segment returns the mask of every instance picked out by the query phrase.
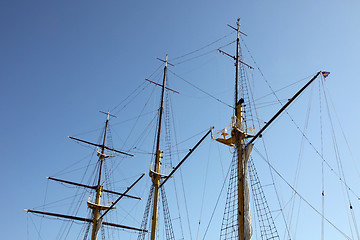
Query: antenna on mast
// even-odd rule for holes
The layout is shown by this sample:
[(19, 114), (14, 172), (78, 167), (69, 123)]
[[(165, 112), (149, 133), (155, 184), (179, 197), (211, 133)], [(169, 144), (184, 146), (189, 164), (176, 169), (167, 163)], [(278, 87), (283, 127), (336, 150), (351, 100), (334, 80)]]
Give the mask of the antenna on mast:
[(236, 107), (238, 104), (238, 100), (239, 82), (239, 60), (240, 42), (239, 36), (240, 32), (240, 18), (238, 18), (237, 21), (237, 29), (236, 27), (237, 34), (237, 38), (236, 43), (237, 41), (236, 54), (236, 60), (235, 64), (236, 68), (235, 85), (235, 102), (234, 104), (235, 110), (236, 112)]

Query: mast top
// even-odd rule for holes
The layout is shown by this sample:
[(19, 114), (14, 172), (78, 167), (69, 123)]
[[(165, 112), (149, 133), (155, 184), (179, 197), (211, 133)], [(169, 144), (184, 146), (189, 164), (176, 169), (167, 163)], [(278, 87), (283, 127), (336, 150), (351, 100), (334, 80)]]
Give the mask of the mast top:
[(107, 115), (107, 119), (108, 121), (110, 116), (116, 118), (118, 117), (109, 113), (111, 112), (108, 110), (108, 112), (100, 111), (99, 109), (99, 112)]
[(158, 58), (156, 58), (156, 59), (165, 63), (165, 67), (167, 67), (167, 63), (168, 64), (172, 66), (176, 66), (168, 62), (168, 54), (166, 54), (165, 60)]

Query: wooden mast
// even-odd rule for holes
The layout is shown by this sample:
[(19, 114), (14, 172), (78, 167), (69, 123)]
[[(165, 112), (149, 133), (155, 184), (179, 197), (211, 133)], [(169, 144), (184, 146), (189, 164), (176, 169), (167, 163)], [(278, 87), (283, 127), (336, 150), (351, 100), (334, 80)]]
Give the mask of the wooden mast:
[(242, 106), (244, 99), (242, 98), (238, 101), (239, 89), (239, 66), (240, 62), (239, 61), (240, 41), (239, 37), (240, 19), (237, 19), (237, 41), (236, 54), (235, 65), (236, 69), (235, 84), (235, 115), (236, 117), (235, 126), (240, 131), (235, 131), (235, 147), (237, 151), (237, 168), (238, 180), (237, 184), (238, 200), (238, 240), (244, 240), (244, 196), (244, 163), (243, 152), (244, 140), (243, 129), (243, 113)]
[(165, 86), (166, 81), (167, 65), (167, 61), (168, 57), (166, 54), (165, 62), (163, 79), (162, 86), (162, 92), (160, 106), (159, 111), (159, 115), (158, 128), (156, 146), (156, 152), (154, 168), (152, 172), (151, 171), (151, 176), (154, 188), (153, 213), (152, 211), (152, 215), (151, 238), (151, 240), (156, 240), (157, 227), (158, 211), (160, 181), (161, 175), (160, 177), (161, 155), (162, 151), (160, 150), (160, 146), (161, 128), (162, 124), (163, 106), (164, 102)]
[(231, 137), (226, 139), (226, 135), (224, 132), (224, 138), (218, 138), (214, 140), (229, 146), (234, 147), (237, 154), (237, 189), (238, 198), (237, 203), (237, 210), (238, 240), (245, 240), (245, 217), (244, 213), (245, 207), (245, 187), (244, 183), (245, 169), (244, 170), (245, 162), (244, 154), (245, 144), (244, 140), (252, 136), (246, 133), (243, 124), (244, 126), (243, 106), (244, 100), (240, 94), (239, 87), (241, 86), (239, 83), (239, 78), (240, 64), (243, 64), (252, 69), (254, 69), (251, 66), (243, 62), (240, 58), (240, 33), (246, 35), (240, 31), (240, 19), (237, 19), (237, 27), (235, 28), (229, 25), (227, 25), (237, 32), (237, 41), (236, 54), (237, 55), (233, 56), (219, 49), (218, 48), (219, 52), (232, 58), (235, 60), (235, 66), (236, 70), (235, 79), (235, 85), (234, 108), (235, 112), (232, 125)]
[(107, 119), (105, 125), (104, 135), (103, 138), (103, 142), (101, 146), (101, 153), (98, 154), (100, 163), (98, 180), (96, 192), (95, 204), (88, 208), (92, 208), (93, 212), (93, 223), (91, 240), (96, 240), (99, 229), (101, 225), (102, 224), (98, 222), (101, 208), (100, 203), (102, 190), (101, 179), (103, 162), (105, 157), (104, 150), (105, 152), (105, 143), (109, 120), (109, 111), (107, 114)]
[[(101, 111), (99, 112), (104, 113), (108, 116), (105, 125), (104, 134), (102, 144), (98, 144), (69, 136), (69, 138), (74, 140), (88, 144), (97, 147), (97, 154), (99, 157), (99, 172), (97, 182), (97, 184), (92, 186), (74, 182), (55, 178), (52, 177), (48, 177), (49, 180), (60, 182), (73, 185), (80, 187), (96, 190), (95, 202), (87, 201), (88, 208), (92, 210), (92, 218), (87, 218), (69, 215), (26, 209), (24, 210), (27, 212), (55, 217), (59, 218), (70, 219), (78, 221), (92, 223), (92, 229), (91, 240), (96, 240), (99, 230), (102, 225), (112, 226), (113, 227), (139, 231), (144, 232), (149, 232), (146, 230), (132, 227), (114, 223), (108, 222), (103, 222), (103, 218), (106, 213), (115, 208), (115, 205), (121, 198), (126, 197), (137, 199), (142, 199), (138, 197), (132, 196), (127, 194), (130, 190), (144, 175), (140, 176), (126, 191), (122, 193), (105, 189), (104, 190), (101, 183), (102, 179), (102, 171), (103, 163), (105, 159), (111, 156), (105, 154), (105, 149), (110, 151), (129, 156), (133, 156), (134, 155), (111, 148), (110, 148), (105, 145), (110, 116), (115, 117), (108, 112), (106, 113)], [(109, 206), (105, 206), (101, 205), (101, 196), (102, 192), (105, 192), (113, 194), (119, 195), (119, 198)], [(106, 210), (101, 216), (100, 215), (101, 211), (103, 211)], [(98, 150), (100, 147), (101, 151)]]
[[(240, 31), (240, 19), (237, 19), (237, 28), (227, 25), (237, 32), (237, 39), (236, 56), (233, 56), (219, 49), (218, 50), (219, 52), (232, 58), (235, 60), (236, 73), (235, 80), (235, 96), (234, 98), (235, 102), (234, 107), (235, 113), (233, 119), (232, 126), (231, 137), (227, 138), (226, 128), (222, 131), (223, 138), (216, 138), (215, 140), (221, 143), (235, 148), (237, 155), (236, 163), (237, 169), (237, 192), (238, 196), (237, 201), (237, 226), (238, 233), (237, 240), (247, 240), (251, 239), (252, 232), (249, 199), (249, 191), (247, 166), (247, 162), (250, 156), (253, 143), (256, 139), (260, 137), (265, 130), (300, 94), (321, 74), (321, 70), (285, 104), (260, 130), (256, 135), (248, 134), (245, 126), (244, 105), (244, 99), (241, 93), (241, 88), (242, 84), (239, 84), (240, 63), (251, 69), (254, 68), (242, 61), (241, 57), (240, 40), (240, 34), (247, 36), (246, 34)], [(249, 138), (251, 138), (246, 144), (244, 140)]]

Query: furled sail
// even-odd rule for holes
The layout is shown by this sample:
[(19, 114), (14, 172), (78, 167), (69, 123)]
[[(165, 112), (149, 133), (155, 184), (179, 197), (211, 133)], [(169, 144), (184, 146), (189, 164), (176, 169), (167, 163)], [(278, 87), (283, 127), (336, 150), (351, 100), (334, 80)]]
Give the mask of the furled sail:
[(250, 240), (252, 236), (251, 211), (250, 213), (250, 199), (249, 182), (249, 178), (248, 163), (253, 146), (253, 144), (250, 144), (246, 145), (244, 153), (243, 151), (244, 167), (244, 195), (244, 239), (246, 240)]

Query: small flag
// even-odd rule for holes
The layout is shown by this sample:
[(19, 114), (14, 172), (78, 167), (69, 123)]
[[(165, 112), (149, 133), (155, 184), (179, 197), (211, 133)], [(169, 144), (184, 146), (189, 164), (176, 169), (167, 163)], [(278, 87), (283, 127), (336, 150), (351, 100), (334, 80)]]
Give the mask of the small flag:
[(322, 76), (325, 78), (331, 73), (329, 72), (322, 72)]

